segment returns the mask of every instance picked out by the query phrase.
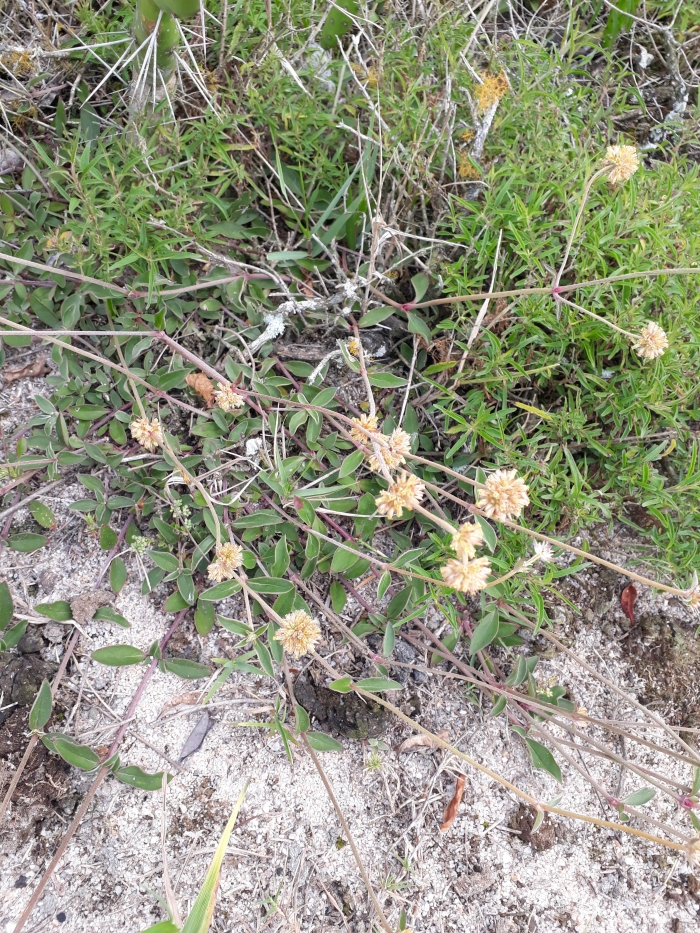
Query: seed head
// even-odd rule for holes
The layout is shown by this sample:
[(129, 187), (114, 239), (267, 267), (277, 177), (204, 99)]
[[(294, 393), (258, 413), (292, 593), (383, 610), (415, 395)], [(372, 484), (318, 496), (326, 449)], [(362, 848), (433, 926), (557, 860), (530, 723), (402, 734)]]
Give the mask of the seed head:
[(281, 642), (285, 650), (294, 658), (298, 658), (312, 650), (319, 640), (321, 633), (320, 626), (305, 610), (298, 610), (290, 613), (282, 618), (280, 626), (274, 637), (277, 641)]
[(551, 545), (545, 541), (535, 541), (533, 546), (534, 556), (533, 563), (539, 560), (544, 563), (549, 563), (553, 561), (554, 555)]
[(476, 548), (483, 543), (483, 534), (481, 526), (476, 523), (465, 523), (458, 528), (452, 535), (451, 544), (452, 548), (460, 559), (463, 561), (471, 560), (476, 554)]
[(145, 416), (130, 423), (130, 430), (133, 438), (143, 447), (147, 450), (152, 452), (163, 443), (163, 435), (161, 425), (157, 419), (150, 420)]
[(694, 837), (686, 846), (686, 854), (689, 861), (692, 865), (696, 866), (700, 865), (700, 837)]
[[(351, 439), (360, 444), (367, 445), (369, 440), (367, 432), (377, 432), (378, 426), (378, 420), (376, 416), (361, 414), (359, 418), (352, 418), (354, 424), (360, 426), (350, 429), (350, 435)], [(359, 430), (363, 428), (366, 430)]]
[(487, 516), (500, 520), (517, 517), (524, 507), (529, 505), (528, 488), (524, 481), (518, 477), (515, 470), (498, 470), (488, 476), (484, 488), (478, 489), (478, 504)]
[(241, 547), (232, 542), (226, 542), (216, 548), (216, 561), (212, 563), (208, 567), (208, 574), (209, 578), (217, 582), (232, 579), (235, 571), (242, 565), (242, 555), (243, 551)]
[(663, 329), (652, 320), (643, 327), (633, 348), (638, 352), (641, 357), (652, 360), (662, 355), (665, 351), (669, 344), (667, 336)]
[(224, 411), (229, 412), (244, 406), (245, 402), (244, 398), (234, 387), (231, 383), (218, 384), (218, 389), (213, 393), (216, 405)]
[(636, 149), (632, 146), (626, 146), (614, 145), (607, 148), (605, 161), (610, 167), (610, 171), (608, 177), (612, 185), (616, 185), (629, 179), (639, 169), (639, 162)]
[(388, 519), (401, 518), (403, 509), (411, 510), (418, 506), (426, 488), (416, 476), (405, 471), (401, 471), (400, 475), (389, 487), (386, 492), (379, 495), (375, 500), (376, 507), (380, 514), (386, 515)]
[(485, 588), (491, 571), (490, 561), (484, 557), (469, 561), (450, 559), (441, 569), (442, 578), (447, 586), (459, 591), (473, 594)]
[[(410, 446), (411, 436), (400, 428), (396, 428), (390, 436), (380, 435), (373, 439), (380, 447), (385, 465), (390, 471), (395, 469), (405, 462), (406, 456), (410, 454), (411, 450)], [(369, 458), (369, 466), (375, 472), (381, 471), (381, 465), (376, 454), (371, 454)]]

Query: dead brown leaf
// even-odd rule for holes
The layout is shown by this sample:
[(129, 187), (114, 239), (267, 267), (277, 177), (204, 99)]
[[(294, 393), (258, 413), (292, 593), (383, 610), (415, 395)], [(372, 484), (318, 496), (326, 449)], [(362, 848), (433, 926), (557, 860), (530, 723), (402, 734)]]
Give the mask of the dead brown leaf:
[(635, 624), (634, 607), (637, 597), (637, 590), (633, 584), (629, 584), (622, 592), (620, 596), (620, 601), (622, 610), (633, 626)]
[(440, 828), (442, 832), (447, 831), (452, 825), (456, 817), (464, 791), (465, 779), (464, 775), (459, 775), (456, 783), (454, 795), (445, 810), (443, 817), (443, 822)]
[(161, 715), (167, 710), (182, 705), (196, 705), (200, 700), (203, 694), (201, 691), (199, 692), (189, 692), (177, 695), (165, 703), (159, 715)]
[(70, 605), (73, 619), (80, 625), (84, 624), (91, 620), (97, 610), (104, 606), (111, 604), (114, 598), (114, 594), (106, 590), (99, 590), (90, 591), (70, 599)]
[(187, 374), (185, 382), (202, 398), (203, 398), (207, 407), (214, 407), (214, 387), (210, 379), (204, 373), (200, 372), (199, 373)]
[(8, 369), (3, 372), (3, 376), (7, 385), (19, 379), (40, 377), (51, 371), (46, 361), (46, 354), (39, 356), (29, 363), (22, 367), (14, 369)]
[[(443, 747), (431, 736), (420, 734), (409, 738), (395, 748), (396, 753), (400, 754), (413, 748), (418, 747), (438, 748)], [(449, 735), (448, 731), (443, 729), (437, 732), (437, 736), (444, 741), (449, 742)]]

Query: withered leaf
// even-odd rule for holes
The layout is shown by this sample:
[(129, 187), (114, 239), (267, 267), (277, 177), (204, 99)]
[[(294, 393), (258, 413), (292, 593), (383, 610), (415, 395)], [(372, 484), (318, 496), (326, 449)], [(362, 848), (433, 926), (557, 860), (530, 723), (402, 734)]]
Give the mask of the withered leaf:
[(446, 807), (443, 817), (443, 822), (440, 829), (443, 832), (447, 831), (452, 825), (456, 817), (464, 791), (465, 779), (464, 775), (459, 775), (456, 783), (454, 795)]
[(199, 719), (197, 723), (185, 742), (179, 758), (180, 763), (200, 748), (212, 724), (208, 713), (205, 711)]
[(69, 599), (73, 620), (79, 624), (83, 624), (91, 620), (97, 610), (102, 607), (111, 604), (114, 597), (112, 593), (105, 590), (97, 590), (91, 591)]
[(622, 610), (625, 615), (633, 626), (635, 624), (634, 607), (637, 597), (637, 590), (633, 584), (629, 584), (622, 592), (620, 596), (620, 602)]
[(202, 398), (203, 398), (207, 407), (214, 407), (214, 387), (210, 379), (204, 373), (200, 373), (187, 374), (185, 382)]
[(165, 703), (159, 715), (161, 715), (167, 710), (182, 705), (195, 705), (199, 703), (203, 695), (203, 691), (199, 691), (195, 692), (188, 692), (176, 695)]
[(8, 369), (3, 372), (3, 376), (7, 385), (17, 380), (27, 378), (34, 378), (42, 376), (49, 372), (50, 368), (46, 361), (46, 355), (40, 355), (31, 362), (22, 367), (14, 369)]
[[(396, 753), (400, 754), (413, 748), (418, 747), (438, 748), (443, 747), (433, 737), (422, 734), (418, 734), (410, 737), (395, 748)], [(437, 732), (437, 737), (445, 741), (449, 741), (449, 735), (448, 731), (443, 729)]]

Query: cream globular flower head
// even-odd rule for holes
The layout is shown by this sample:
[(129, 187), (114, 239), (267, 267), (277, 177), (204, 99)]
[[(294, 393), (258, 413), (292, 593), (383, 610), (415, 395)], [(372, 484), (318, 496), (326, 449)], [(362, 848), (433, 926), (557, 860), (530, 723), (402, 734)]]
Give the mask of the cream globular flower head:
[(243, 548), (232, 542), (228, 542), (216, 547), (216, 560), (207, 567), (209, 579), (219, 582), (226, 580), (232, 579), (236, 570), (242, 565), (242, 560)]
[(133, 438), (143, 447), (147, 450), (152, 452), (163, 443), (163, 434), (161, 426), (158, 420), (154, 419), (150, 421), (146, 416), (132, 421), (129, 428)]
[(662, 355), (669, 346), (667, 335), (659, 325), (650, 320), (642, 329), (633, 347), (642, 358), (651, 360), (655, 359)]
[(529, 504), (528, 488), (524, 481), (518, 477), (515, 470), (502, 470), (498, 469), (488, 477), (484, 486), (478, 490), (478, 505), (488, 517), (502, 520), (517, 517), (525, 506)]
[(376, 498), (375, 502), (378, 512), (391, 520), (395, 518), (401, 518), (404, 509), (412, 510), (419, 505), (425, 491), (425, 487), (416, 476), (401, 470), (399, 477), (391, 484), (387, 490)]
[(451, 547), (462, 561), (466, 561), (472, 559), (476, 553), (476, 548), (480, 546), (483, 542), (483, 534), (481, 526), (476, 523), (468, 523), (463, 524), (452, 534), (451, 543)]
[(543, 563), (551, 563), (555, 557), (551, 546), (549, 542), (536, 540), (534, 543), (533, 548), (534, 554), (532, 559), (533, 563), (540, 560)]
[(461, 592), (473, 594), (485, 588), (491, 572), (491, 565), (489, 560), (486, 556), (468, 561), (451, 559), (440, 569), (443, 580), (447, 586)]
[(245, 399), (234, 387), (231, 383), (226, 383), (222, 384), (218, 384), (218, 388), (213, 393), (216, 405), (224, 411), (229, 412), (243, 407), (245, 403)]
[(304, 610), (298, 610), (285, 615), (281, 620), (280, 626), (273, 638), (282, 643), (284, 650), (294, 658), (298, 658), (312, 650), (320, 639), (321, 633), (319, 624)]
[(619, 145), (608, 146), (605, 159), (606, 164), (610, 166), (610, 170), (608, 174), (608, 178), (612, 185), (617, 185), (629, 179), (639, 169), (639, 161), (637, 151), (633, 146)]
[[(394, 470), (405, 462), (406, 456), (411, 453), (411, 436), (401, 428), (397, 428), (388, 437), (380, 434), (373, 440), (379, 445), (384, 463), (389, 471)], [(382, 468), (376, 453), (369, 456), (369, 466), (375, 472), (379, 472)]]
[[(367, 445), (369, 442), (368, 432), (376, 433), (378, 429), (378, 420), (376, 416), (361, 414), (359, 418), (353, 418), (352, 422), (360, 427), (352, 427), (349, 433), (352, 440), (359, 444)], [(359, 429), (364, 428), (364, 430)]]

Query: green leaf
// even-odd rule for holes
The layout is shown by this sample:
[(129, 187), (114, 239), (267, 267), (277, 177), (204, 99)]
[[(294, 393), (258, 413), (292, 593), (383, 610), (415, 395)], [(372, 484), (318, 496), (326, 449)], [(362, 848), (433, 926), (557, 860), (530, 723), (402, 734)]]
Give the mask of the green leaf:
[(28, 621), (24, 620), (5, 630), (1, 639), (0, 640), (3, 644), (5, 649), (15, 647), (24, 635), (28, 626)]
[(347, 594), (344, 588), (340, 582), (335, 580), (331, 583), (330, 590), (330, 594), (334, 613), (341, 613), (345, 606), (347, 598)]
[(183, 928), (181, 933), (208, 933), (215, 905), (219, 881), (219, 875), (228, 843), (239, 811), (248, 787), (248, 783), (246, 783), (239, 797), (219, 842), (203, 885)]
[(150, 550), (147, 553), (156, 565), (166, 571), (171, 572), (178, 571), (180, 566), (178, 558), (168, 552)]
[(39, 731), (47, 724), (51, 716), (52, 708), (52, 696), (51, 687), (48, 681), (44, 680), (42, 683), (31, 709), (29, 716), (29, 728), (33, 731)]
[(385, 571), (380, 579), (378, 586), (377, 593), (377, 599), (380, 600), (383, 598), (387, 590), (391, 584), (391, 574), (389, 571)]
[(362, 556), (361, 554), (352, 550), (337, 547), (333, 556), (330, 568), (332, 572), (341, 573), (351, 568)]
[(56, 522), (54, 514), (49, 507), (35, 499), (27, 506), (35, 521), (43, 527), (49, 529), (55, 527)]
[(360, 319), (359, 324), (360, 327), (369, 327), (380, 323), (393, 314), (397, 312), (397, 308), (384, 306), (370, 310)]
[(269, 677), (274, 677), (274, 670), (270, 653), (266, 645), (262, 643), (259, 639), (256, 639), (254, 643), (254, 647), (262, 668)]
[(12, 596), (8, 585), (5, 581), (0, 584), (0, 631), (4, 630), (9, 624), (12, 619), (14, 612), (14, 605)]
[(70, 504), (69, 509), (72, 510), (87, 513), (95, 511), (98, 506), (98, 502), (96, 500), (88, 499), (80, 499)]
[(371, 693), (393, 690), (400, 690), (404, 689), (401, 684), (393, 680), (387, 678), (371, 677), (356, 682), (356, 687)]
[(407, 384), (407, 380), (404, 378), (396, 376), (390, 373), (382, 372), (384, 373), (372, 373), (368, 375), (369, 381), (372, 386), (380, 388), (396, 388), (404, 386)]
[(261, 594), (281, 594), (286, 593), (293, 589), (293, 584), (288, 580), (280, 578), (268, 577), (249, 578), (248, 585), (254, 592)]
[(406, 587), (398, 592), (390, 601), (385, 611), (387, 617), (393, 620), (397, 619), (405, 609), (411, 596), (411, 591), (410, 587)]
[(214, 626), (216, 617), (215, 608), (213, 603), (209, 601), (203, 601), (199, 600), (195, 612), (195, 626), (199, 634), (203, 636), (207, 636)]
[(199, 597), (199, 601), (211, 601), (213, 602), (223, 600), (236, 593), (240, 590), (241, 586), (239, 582), (234, 580), (224, 581), (201, 593)]
[(310, 727), (310, 721), (307, 711), (297, 704), (295, 710), (296, 732), (299, 733), (307, 733)]
[(656, 796), (656, 791), (651, 788), (642, 788), (624, 798), (623, 802), (628, 805), (633, 806), (640, 806), (648, 803)]
[(561, 771), (550, 751), (542, 744), (530, 738), (524, 738), (534, 767), (548, 772), (556, 779), (558, 783), (562, 783), (562, 778)]
[(127, 570), (124, 561), (119, 557), (115, 557), (111, 562), (109, 575), (110, 581), (110, 585), (114, 593), (118, 594), (126, 582), (127, 576)]
[(324, 733), (314, 732), (307, 732), (306, 737), (311, 747), (316, 751), (324, 752), (329, 751), (342, 751), (342, 745), (330, 736)]
[(30, 533), (19, 533), (10, 536), (8, 539), (8, 544), (10, 548), (16, 551), (26, 553), (35, 551), (46, 545), (48, 539), (41, 535)]
[(415, 294), (413, 301), (416, 303), (420, 302), (425, 294), (429, 285), (429, 278), (422, 272), (414, 275), (411, 279)]
[(383, 657), (389, 657), (393, 652), (395, 644), (395, 631), (391, 622), (388, 622), (386, 626), (383, 642), (382, 653)]
[(484, 616), (474, 630), (471, 641), (470, 648), (471, 655), (473, 655), (482, 650), (494, 640), (498, 632), (499, 621), (497, 611), (491, 611)]
[(163, 606), (163, 612), (172, 613), (178, 612), (189, 607), (191, 603), (183, 597), (179, 590), (175, 590), (166, 600)]
[(343, 8), (354, 15), (358, 14), (358, 0), (335, 0), (334, 5), (329, 8), (318, 42), (323, 49), (334, 50), (338, 48), (338, 39), (347, 33), (353, 25), (353, 20), (341, 12)]
[(481, 526), (484, 542), (491, 552), (493, 553), (497, 544), (497, 536), (494, 529), (487, 519), (475, 513), (474, 519)]
[(102, 525), (100, 529), (100, 546), (102, 550), (109, 551), (116, 545), (118, 538), (117, 533), (108, 525)]
[(506, 696), (502, 695), (495, 699), (491, 714), (492, 717), (497, 717), (505, 709), (507, 702)]
[(129, 628), (130, 624), (126, 618), (109, 606), (103, 606), (96, 611), (93, 617), (93, 621), (109, 621), (125, 628)]
[[(157, 791), (162, 789), (163, 779), (163, 772), (159, 772), (152, 774), (143, 771), (140, 767), (132, 765), (121, 768), (114, 772), (115, 778), (121, 782), (130, 786), (148, 791)], [(168, 784), (172, 779), (173, 775), (167, 774), (167, 780)], [(174, 930), (179, 930), (175, 926)]]
[(329, 689), (333, 690), (340, 693), (349, 693), (353, 688), (353, 682), (351, 677), (347, 676), (334, 681), (329, 685)]
[(77, 419), (90, 421), (100, 419), (109, 413), (109, 410), (103, 407), (92, 405), (82, 405), (80, 406), (76, 406), (69, 409), (71, 415), (72, 415)]
[(201, 679), (211, 675), (211, 670), (207, 665), (181, 658), (171, 658), (161, 662), (162, 668), (170, 672), (183, 679)]
[(116, 496), (108, 498), (107, 505), (109, 509), (114, 511), (125, 508), (130, 508), (135, 505), (134, 500), (128, 497), (122, 496)]
[(432, 335), (430, 329), (421, 317), (411, 312), (407, 312), (409, 332), (416, 334), (422, 337), (428, 345), (432, 343)]
[(108, 666), (127, 666), (137, 664), (143, 661), (147, 656), (144, 652), (137, 648), (129, 645), (116, 645), (97, 649), (91, 654), (93, 660)]
[(181, 933), (181, 928), (177, 926), (171, 921), (162, 921), (146, 929), (141, 933)]
[(364, 459), (364, 453), (360, 450), (356, 450), (344, 459), (339, 471), (339, 478), (342, 478), (356, 472), (361, 465)]
[(192, 574), (183, 572), (179, 574), (177, 581), (178, 590), (180, 594), (185, 601), (187, 605), (193, 605), (197, 596)]
[(286, 518), (275, 511), (267, 509), (262, 509), (249, 515), (243, 516), (237, 519), (231, 523), (233, 528), (239, 529), (260, 528), (283, 523)]
[(57, 753), (68, 763), (85, 771), (91, 771), (98, 767), (100, 763), (99, 757), (91, 748), (77, 744), (70, 739), (59, 735), (53, 735), (53, 745)]

